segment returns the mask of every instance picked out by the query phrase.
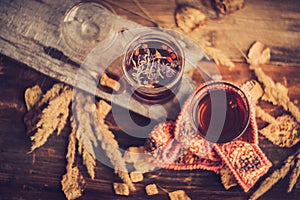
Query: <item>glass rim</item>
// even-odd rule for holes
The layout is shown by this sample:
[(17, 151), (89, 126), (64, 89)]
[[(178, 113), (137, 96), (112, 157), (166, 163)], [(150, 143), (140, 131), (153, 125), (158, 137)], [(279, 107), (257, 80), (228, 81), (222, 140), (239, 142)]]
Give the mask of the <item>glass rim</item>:
[[(67, 28), (65, 24), (63, 24), (67, 22), (67, 18), (70, 17), (71, 13), (75, 11), (75, 10), (84, 6), (95, 6), (111, 13), (110, 17), (109, 17), (111, 22), (110, 25), (109, 32), (107, 33), (108, 37), (102, 39), (104, 40), (107, 38), (112, 38), (112, 40), (114, 40), (117, 33), (116, 30), (114, 33), (114, 29), (116, 28), (115, 20), (114, 19), (116, 15), (116, 11), (107, 3), (102, 1), (101, 2), (97, 1), (86, 1), (84, 2), (79, 2), (74, 4), (64, 12), (63, 18), (61, 21), (60, 30), (61, 28), (61, 36), (66, 45), (73, 51), (77, 53), (82, 53), (91, 48), (89, 45), (85, 46), (83, 46), (73, 38), (67, 36), (68, 33)], [(76, 47), (71, 47), (73, 46), (69, 43), (74, 43)], [(105, 47), (108, 48), (112, 45), (111, 44), (108, 46)], [(98, 43), (100, 42), (102, 41), (98, 41)]]
[[(133, 38), (132, 41), (128, 42), (126, 46), (125, 45), (125, 50), (123, 54), (122, 65), (122, 70), (125, 77), (125, 79), (132, 87), (140, 92), (142, 92), (148, 94), (158, 94), (163, 92), (166, 90), (171, 89), (181, 80), (183, 75), (185, 62), (184, 53), (183, 49), (177, 40), (173, 36), (162, 31), (154, 30), (148, 31), (150, 30), (144, 30)], [(180, 58), (180, 62), (181, 64), (177, 74), (176, 74), (175, 78), (165, 85), (155, 88), (150, 88), (143, 86), (142, 86), (132, 79), (127, 72), (126, 67), (126, 61), (127, 57), (126, 56), (130, 47), (136, 42), (139, 40), (142, 40), (146, 42), (153, 41), (155, 41), (168, 44), (172, 48), (178, 50), (177, 55), (181, 55)]]
[[(247, 129), (250, 123), (251, 110), (250, 106), (251, 106), (248, 93), (233, 83), (232, 83), (228, 81), (219, 80), (217, 81), (212, 81), (206, 82), (202, 84), (194, 91), (193, 96), (190, 102), (189, 109), (188, 108), (189, 115), (193, 129), (197, 132), (197, 134), (206, 140), (210, 142), (219, 144), (226, 143), (230, 142), (237, 139), (243, 135)], [(240, 133), (235, 135), (237, 136), (230, 138), (230, 141), (219, 142), (218, 140), (216, 141), (212, 141), (206, 138), (207, 137), (203, 134), (202, 134), (197, 125), (197, 123), (194, 118), (194, 110), (197, 103), (200, 99), (199, 98), (199, 92), (203, 93), (202, 98), (208, 93), (213, 90), (218, 88), (215, 87), (219, 85), (223, 87), (223, 89), (225, 89), (222, 85), (226, 85), (236, 90), (238, 95), (243, 99), (244, 106), (248, 107), (247, 112), (246, 121), (243, 125), (243, 126), (239, 132)], [(220, 133), (220, 137), (221, 135), (223, 133)]]

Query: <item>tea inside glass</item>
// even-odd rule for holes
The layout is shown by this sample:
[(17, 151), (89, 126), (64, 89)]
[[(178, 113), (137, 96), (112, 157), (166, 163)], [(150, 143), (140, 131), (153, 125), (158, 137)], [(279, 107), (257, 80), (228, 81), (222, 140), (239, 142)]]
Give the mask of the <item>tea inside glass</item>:
[(193, 123), (192, 124), (199, 134), (207, 140), (216, 143), (224, 143), (229, 142), (237, 138), (242, 135), (247, 128), (249, 123), (250, 115), (250, 107), (249, 102), (245, 93), (241, 89), (231, 83), (219, 81), (217, 82), (211, 82), (197, 89), (191, 103), (190, 112)]
[(152, 33), (142, 33), (133, 40), (128, 47), (125, 54), (122, 67), (125, 78), (133, 91), (133, 96), (140, 101), (151, 104), (154, 103), (164, 103), (174, 96), (180, 84), (183, 73), (184, 58), (181, 48), (175, 39), (165, 33), (159, 31)]

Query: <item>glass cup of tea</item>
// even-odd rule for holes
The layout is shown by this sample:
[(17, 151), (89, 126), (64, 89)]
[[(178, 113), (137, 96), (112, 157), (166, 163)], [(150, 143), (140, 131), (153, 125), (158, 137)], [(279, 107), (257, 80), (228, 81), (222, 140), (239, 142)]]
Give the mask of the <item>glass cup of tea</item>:
[(195, 132), (207, 140), (214, 143), (226, 143), (236, 139), (242, 135), (247, 129), (250, 119), (250, 105), (248, 93), (243, 91), (241, 88), (229, 82), (219, 81), (213, 81), (204, 84), (196, 89), (192, 97), (187, 111), (191, 122), (191, 125)]
[(153, 31), (144, 31), (137, 35), (127, 46), (123, 60), (122, 69), (125, 79), (130, 86), (133, 93), (133, 97), (142, 102), (150, 104), (163, 103), (171, 99), (177, 93), (181, 81), (184, 69), (184, 59), (183, 50), (175, 38), (168, 34), (160, 31)]

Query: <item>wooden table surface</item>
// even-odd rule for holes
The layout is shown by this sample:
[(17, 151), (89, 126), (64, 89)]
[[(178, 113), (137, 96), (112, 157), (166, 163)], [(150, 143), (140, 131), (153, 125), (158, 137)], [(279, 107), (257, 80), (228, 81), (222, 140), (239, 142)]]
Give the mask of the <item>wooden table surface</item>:
[[(26, 110), (23, 96), (26, 88), (38, 84), (45, 91), (58, 81), (33, 69), (30, 65), (37, 63), (32, 59), (24, 59), (16, 50), (16, 54), (8, 49), (11, 38), (3, 38), (5, 32), (3, 28), (10, 25), (1, 24), (0, 33), (0, 53), (0, 144), (0, 199), (65, 199), (60, 182), (62, 176), (65, 172), (68, 136), (66, 131), (58, 137), (53, 135), (44, 146), (29, 154), (30, 145), (30, 139), (27, 134), (23, 119)], [(236, 67), (231, 71), (226, 67), (219, 68), (224, 80), (241, 83), (255, 77), (248, 69), (248, 65), (244, 63), (240, 54), (230, 40), (234, 40), (245, 53), (254, 40), (259, 40), (271, 47), (272, 55), (271, 63), (263, 66), (263, 70), (277, 82), (281, 82), (288, 87), (291, 100), (299, 107), (300, 97), (300, 53), (299, 49), (300, 41), (300, 3), (291, 0), (283, 2), (278, 0), (272, 1), (252, 1), (246, 2), (246, 7), (237, 12), (219, 19), (208, 20), (206, 25), (199, 32), (199, 37), (207, 37), (212, 44), (226, 53), (236, 62)], [(144, 186), (150, 183), (155, 183), (169, 191), (183, 189), (193, 199), (247, 199), (263, 180), (260, 180), (248, 193), (244, 193), (239, 186), (226, 191), (220, 182), (220, 177), (212, 172), (200, 170), (186, 171), (159, 170), (145, 174), (144, 180), (136, 184), (137, 190), (128, 197), (115, 196), (111, 183), (120, 180), (110, 168), (97, 161), (95, 181), (90, 179), (80, 157), (76, 161), (87, 182), (85, 191), (80, 199), (150, 199), (145, 193)], [(155, 19), (167, 23), (174, 23), (174, 10), (176, 6), (176, 1), (156, 1), (140, 1)], [(299, 144), (290, 149), (277, 147), (259, 135), (260, 146), (273, 164), (268, 174), (281, 165), (284, 159), (299, 148)], [(300, 182), (298, 181), (292, 193), (287, 193), (288, 179), (284, 178), (260, 199), (299, 199), (300, 191)], [(113, 6), (117, 13), (122, 16), (146, 26), (153, 26), (152, 23), (132, 13), (121, 8), (141, 13), (131, 0), (126, 0)], [(142, 145), (144, 140), (131, 137), (120, 131), (114, 131), (117, 139), (122, 147)], [(64, 12), (67, 7), (65, 3), (60, 7), (50, 1), (27, 1), (45, 5), (50, 8)], [(282, 114), (282, 109), (262, 102), (261, 106), (267, 111), (274, 115)], [(151, 197), (153, 199), (168, 199), (167, 194), (161, 190), (158, 195)], [(135, 114), (134, 118), (144, 121), (147, 120)], [(266, 126), (264, 122), (258, 120), (259, 127)], [(17, 1), (16, 7), (22, 5), (23, 1)], [(108, 118), (113, 123), (111, 114)]]

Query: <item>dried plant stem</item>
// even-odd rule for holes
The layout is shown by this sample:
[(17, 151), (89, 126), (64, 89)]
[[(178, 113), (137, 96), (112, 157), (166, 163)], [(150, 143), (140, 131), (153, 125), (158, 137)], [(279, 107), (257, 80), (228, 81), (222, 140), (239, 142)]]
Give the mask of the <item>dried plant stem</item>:
[(75, 112), (73, 113), (77, 123), (77, 131), (76, 136), (79, 142), (80, 146), (87, 149), (88, 153), (89, 152), (95, 157), (93, 146), (93, 145), (96, 146), (97, 144), (97, 139), (94, 134), (91, 124), (90, 118), (90, 114), (93, 112), (94, 108), (93, 100), (91, 96), (90, 95), (86, 95), (86, 96), (81, 92), (76, 92), (75, 97), (75, 101), (73, 101), (74, 105), (74, 110)]
[(96, 160), (94, 156), (83, 146), (83, 153), (82, 151), (83, 162), (86, 167), (89, 174), (92, 179), (96, 178), (95, 177), (95, 172)]
[(285, 177), (290, 170), (292, 166), (293, 166), (295, 162), (295, 158), (299, 152), (298, 150), (296, 153), (290, 156), (285, 160), (284, 164), (281, 168), (274, 171), (269, 177), (264, 180), (258, 189), (254, 192), (250, 198), (252, 200), (257, 199), (263, 195), (266, 192), (281, 179)]
[(46, 105), (50, 101), (58, 96), (61, 92), (64, 86), (63, 84), (59, 83), (55, 84), (54, 84), (51, 89), (47, 91), (45, 95), (44, 94), (41, 100), (38, 104), (38, 106), (41, 106), (46, 103)]
[(289, 186), (287, 191), (290, 192), (291, 192), (294, 186), (295, 185), (300, 174), (300, 152), (298, 152), (296, 159), (296, 161), (294, 167), (292, 171), (292, 173), (290, 177)]
[(213, 59), (215, 61), (217, 65), (222, 65), (227, 66), (231, 68), (235, 66), (234, 64), (229, 57), (225, 54), (219, 49), (212, 47), (204, 47), (207, 52)]
[(99, 140), (101, 141), (101, 144), (102, 148), (106, 153), (108, 157), (113, 165), (115, 169), (115, 171), (119, 176), (129, 187), (130, 191), (134, 191), (136, 190), (128, 174), (128, 171), (126, 167), (125, 162), (119, 150), (118, 142), (115, 139), (113, 133), (109, 130), (107, 125), (105, 123), (104, 119), (108, 113), (111, 109), (111, 106), (109, 105), (104, 101), (101, 101), (96, 104), (97, 110), (96, 108), (96, 113), (98, 120), (100, 128), (95, 130)]
[(68, 108), (71, 100), (72, 94), (72, 89), (67, 86), (63, 87), (63, 91), (60, 95), (49, 101), (49, 105), (42, 111), (41, 119), (39, 121), (36, 126), (37, 130), (35, 134), (31, 137), (32, 143), (31, 152), (35, 150), (37, 148), (43, 145), (51, 134), (56, 131), (57, 131), (58, 136), (60, 134), (66, 123), (69, 115), (69, 110)]
[(261, 119), (266, 122), (267, 122), (271, 124), (276, 124), (278, 123), (276, 119), (271, 115), (263, 110), (260, 106), (256, 106), (256, 117), (257, 117)]
[(72, 116), (70, 120), (71, 128), (71, 132), (69, 136), (69, 140), (68, 147), (67, 156), (66, 154), (67, 162), (68, 162), (66, 167), (67, 173), (68, 175), (72, 170), (72, 168), (75, 160), (76, 148), (76, 125), (73, 117)]
[(280, 83), (275, 83), (272, 79), (272, 78), (266, 75), (259, 65), (268, 62), (270, 59), (270, 49), (265, 47), (265, 45), (259, 42), (255, 42), (251, 47), (249, 51), (247, 61), (250, 65), (249, 69), (253, 70), (256, 75), (258, 80), (262, 83), (264, 84), (264, 91), (265, 93), (262, 99), (270, 102), (274, 104), (274, 105), (278, 105), (282, 106), (285, 110), (289, 111), (294, 116), (298, 123), (299, 121), (300, 123), (300, 112), (297, 106), (296, 106), (291, 102), (289, 97), (288, 94), (288, 89)]
[(73, 167), (69, 173), (64, 175), (61, 182), (62, 186), (62, 189), (68, 200), (71, 200), (79, 198), (81, 196), (85, 186), (85, 181), (79, 170), (77, 166), (75, 167)]
[(71, 132), (69, 136), (69, 138), (68, 151), (66, 156), (67, 160), (66, 173), (63, 177), (61, 182), (62, 186), (62, 189), (67, 199), (74, 199), (80, 197), (82, 194), (83, 189), (85, 182), (82, 175), (80, 173), (78, 167), (73, 167), (75, 161), (76, 147), (76, 125), (73, 117), (72, 116), (70, 120), (71, 126)]

